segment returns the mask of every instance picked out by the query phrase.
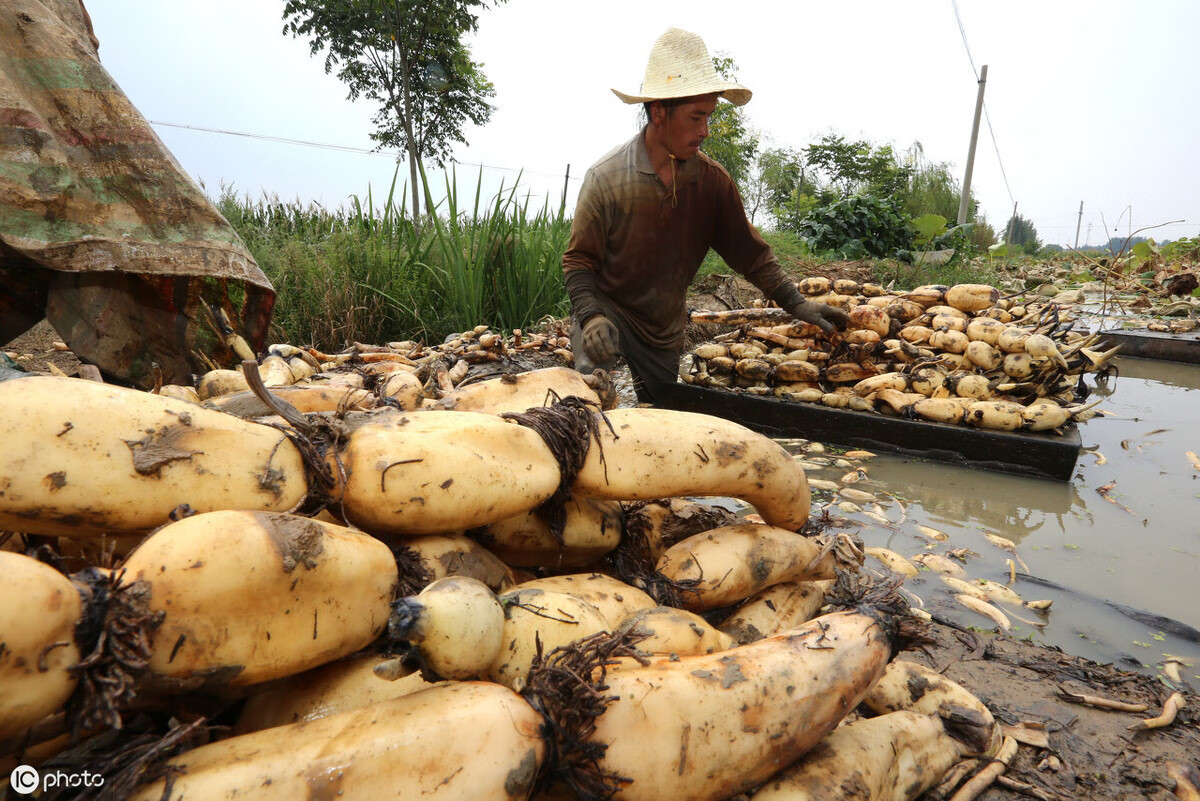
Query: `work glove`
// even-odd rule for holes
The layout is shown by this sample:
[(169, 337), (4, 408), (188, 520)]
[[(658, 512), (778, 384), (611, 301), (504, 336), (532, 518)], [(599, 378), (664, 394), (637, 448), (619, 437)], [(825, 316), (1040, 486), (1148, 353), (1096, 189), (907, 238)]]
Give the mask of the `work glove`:
[(615, 358), (619, 345), (618, 329), (605, 315), (594, 315), (587, 320), (583, 327), (582, 336), (583, 347), (586, 355), (597, 365), (607, 364)]
[(797, 319), (817, 326), (827, 333), (837, 330), (845, 330), (849, 322), (849, 315), (843, 310), (833, 306), (801, 299), (798, 303), (786, 309), (790, 315)]
[(849, 322), (849, 315), (841, 309), (825, 304), (809, 301), (804, 298), (793, 283), (786, 281), (771, 294), (771, 300), (798, 320), (815, 325), (827, 333), (837, 330), (844, 330)]

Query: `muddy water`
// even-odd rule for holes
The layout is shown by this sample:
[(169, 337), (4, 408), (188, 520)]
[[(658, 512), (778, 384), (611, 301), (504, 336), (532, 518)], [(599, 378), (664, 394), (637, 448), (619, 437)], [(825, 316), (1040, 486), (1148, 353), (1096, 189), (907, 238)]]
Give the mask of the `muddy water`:
[[(864, 469), (867, 478), (843, 486), (872, 493), (875, 501), (855, 500), (862, 512), (844, 511), (837, 504), (845, 499), (833, 491), (814, 489), (813, 510), (828, 509), (838, 529), (858, 534), (867, 546), (883, 546), (909, 558), (924, 552), (946, 554), (958, 549), (965, 578), (1010, 583), (1009, 559), (1019, 575), (1011, 585), (1025, 600), (1053, 600), (1048, 613), (996, 603), (1010, 618), (1011, 634), (1100, 662), (1155, 675), (1172, 655), (1188, 664), (1180, 673), (1194, 687), (1200, 687), (1200, 469), (1194, 468), (1185, 453), (1200, 453), (1200, 365), (1119, 357), (1119, 377), (1094, 387), (1092, 398), (1104, 397), (1099, 408), (1110, 415), (1081, 424), (1082, 449), (1071, 482), (1043, 480), (882, 454), (849, 463), (839, 455), (846, 449), (827, 443), (820, 458), (833, 463), (808, 471), (810, 478), (839, 482), (857, 466)], [(937, 573), (923, 569), (904, 583), (931, 612), (962, 625), (991, 630), (996, 623), (959, 605)], [(622, 406), (637, 405), (625, 370), (614, 374)], [(779, 440), (800, 459), (813, 459), (801, 443)], [(1015, 544), (1015, 554), (993, 544), (986, 534), (1001, 536)], [(929, 539), (917, 526), (925, 526), (946, 534), (946, 541)], [(870, 558), (866, 564), (882, 571), (882, 564)], [(733, 499), (709, 500), (734, 505)]]
[[(848, 486), (875, 493), (878, 506), (859, 500), (864, 512), (842, 511), (832, 490), (814, 493), (814, 510), (826, 506), (849, 531), (856, 531), (867, 545), (885, 546), (909, 558), (923, 551), (942, 553), (961, 548), (967, 579), (988, 578), (1005, 584), (1011, 579), (1006, 560), (1012, 559), (1020, 575), (1011, 587), (1028, 600), (1053, 600), (1049, 613), (998, 604), (1011, 618), (1013, 634), (1101, 662), (1154, 674), (1169, 655), (1191, 664), (1182, 675), (1200, 687), (1200, 544), (1200, 473), (1184, 454), (1200, 452), (1200, 366), (1122, 357), (1119, 377), (1096, 389), (1106, 398), (1099, 408), (1114, 414), (1081, 425), (1083, 447), (1072, 482), (1040, 480), (885, 455), (862, 462), (868, 477)], [(990, 629), (995, 623), (960, 606), (937, 574), (924, 569), (905, 583), (933, 612), (964, 625)], [(844, 465), (810, 470), (810, 477), (837, 481), (849, 471)], [(947, 541), (930, 540), (918, 530), (918, 523), (946, 533)], [(986, 539), (989, 532), (1014, 542), (1015, 555)]]

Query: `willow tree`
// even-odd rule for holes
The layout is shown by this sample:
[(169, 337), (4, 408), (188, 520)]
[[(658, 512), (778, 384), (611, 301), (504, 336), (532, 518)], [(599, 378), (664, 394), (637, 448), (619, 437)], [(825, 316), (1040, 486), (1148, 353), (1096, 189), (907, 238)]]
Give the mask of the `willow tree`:
[(313, 56), (325, 51), (325, 72), (335, 74), (349, 88), (349, 99), (375, 100), (379, 107), (373, 118), (377, 130), (370, 135), (381, 147), (393, 147), (408, 153), (413, 216), (419, 215), (418, 161), (428, 159), (441, 166), (450, 158), (455, 143), (468, 144), (463, 133), (467, 123), (486, 124), (495, 108), (488, 101), (496, 92), (461, 39), (478, 28), (478, 13), (488, 8), (489, 0), (286, 0), (283, 13), (284, 33), (308, 38)]

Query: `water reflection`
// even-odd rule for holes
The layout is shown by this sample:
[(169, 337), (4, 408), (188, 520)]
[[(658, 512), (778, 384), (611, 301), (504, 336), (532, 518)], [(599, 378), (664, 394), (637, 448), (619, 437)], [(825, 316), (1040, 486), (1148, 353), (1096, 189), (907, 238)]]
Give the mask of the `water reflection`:
[[(1169, 363), (1139, 358), (1121, 358), (1116, 361), (1122, 377), (1149, 380), (1171, 387), (1177, 387), (1193, 390), (1200, 390), (1200, 372), (1195, 365), (1188, 365), (1173, 362)], [(1200, 350), (1200, 342), (1195, 346)]]
[[(1096, 388), (1110, 417), (1093, 419), (1080, 427), (1083, 446), (1071, 482), (1041, 480), (881, 454), (867, 463), (869, 479), (853, 486), (878, 493), (876, 512), (858, 514), (840, 509), (832, 493), (818, 493), (815, 500), (857, 527), (866, 544), (888, 547), (910, 557), (918, 552), (960, 549), (968, 576), (1008, 583), (1012, 569), (1048, 583), (1018, 577), (1012, 586), (1027, 599), (1053, 599), (1052, 611), (1043, 619), (1028, 610), (1015, 610), (1013, 632), (1095, 660), (1151, 671), (1169, 654), (1194, 663), (1188, 676), (1200, 676), (1200, 643), (1187, 633), (1200, 627), (1200, 470), (1193, 467), (1185, 452), (1200, 452), (1200, 411), (1194, 391), (1200, 388), (1200, 366), (1120, 357), (1119, 376)], [(936, 575), (923, 573), (907, 585), (929, 605), (962, 624), (991, 628), (992, 623), (963, 609)], [(917, 526), (929, 526), (948, 535), (946, 542), (931, 541)], [(833, 481), (846, 470), (827, 467), (811, 475)], [(996, 545), (989, 534), (1010, 540), (1017, 545), (1015, 554)], [(1155, 615), (1180, 623), (1176, 634), (1168, 624), (1153, 625)]]
[(877, 461), (870, 473), (873, 479), (926, 512), (933, 524), (968, 526), (1002, 532), (1011, 539), (1020, 539), (1042, 528), (1048, 517), (1059, 520), (1075, 507), (1086, 507), (1073, 482), (1048, 481), (998, 473), (962, 469), (939, 463), (888, 458)]

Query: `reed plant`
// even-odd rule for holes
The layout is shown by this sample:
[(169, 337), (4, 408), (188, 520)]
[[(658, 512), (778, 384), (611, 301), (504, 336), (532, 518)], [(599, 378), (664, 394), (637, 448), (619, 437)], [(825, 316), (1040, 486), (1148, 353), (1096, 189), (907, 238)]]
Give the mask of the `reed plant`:
[(493, 288), (496, 305), (495, 314), (499, 325), (506, 330), (526, 326), (534, 320), (547, 316), (558, 318), (569, 314), (569, 302), (562, 284), (562, 255), (568, 244), (571, 225), (562, 208), (552, 215), (545, 204), (531, 214), (530, 199), (527, 195), (523, 203), (511, 203), (506, 213), (512, 222), (510, 234), (501, 241), (494, 255)]
[(426, 217), (432, 231), (433, 255), (429, 265), (436, 293), (443, 300), (444, 310), (449, 318), (462, 321), (461, 331), (481, 323), (487, 323), (491, 304), (491, 274), (495, 268), (496, 254), (504, 249), (506, 240), (511, 237), (511, 226), (502, 213), (504, 189), (497, 193), (490, 210), (481, 215), (482, 195), (482, 170), (476, 185), (474, 202), (469, 216), (460, 210), (456, 175), (453, 170), (445, 175), (444, 216), (439, 212), (443, 207), (434, 205), (423, 167), (420, 174), (425, 185), (426, 207), (435, 210)]
[(415, 221), (405, 210), (406, 188), (394, 177), (386, 197), (377, 202), (370, 188), (364, 199), (354, 195), (347, 207), (331, 211), (318, 205), (282, 202), (275, 196), (251, 200), (224, 186), (217, 202), (277, 291), (271, 339), (336, 351), (353, 342), (376, 343), (408, 339), (436, 341), (484, 323), (501, 331), (530, 326), (547, 316), (564, 316), (569, 306), (561, 278), (561, 258), (569, 237), (570, 221), (544, 207), (531, 213), (529, 198), (518, 199), (517, 184), (484, 201), (482, 183), (477, 183), (472, 203), (463, 208), (452, 171), (446, 178), (446, 195), (440, 204), (434, 204), (423, 172), (428, 213)]
[[(524, 327), (545, 316), (564, 316), (569, 309), (561, 276), (561, 258), (569, 237), (570, 224), (560, 211), (552, 216), (545, 205), (531, 216), (529, 195), (522, 201), (517, 194), (521, 179), (507, 189), (503, 184), (485, 208), (480, 175), (469, 214), (460, 207), (455, 173), (447, 173), (443, 204), (428, 218), (436, 245), (430, 265), (438, 296), (444, 300), (445, 310), (455, 330), (464, 330), (482, 322), (504, 331)], [(426, 180), (426, 205), (433, 206)]]

